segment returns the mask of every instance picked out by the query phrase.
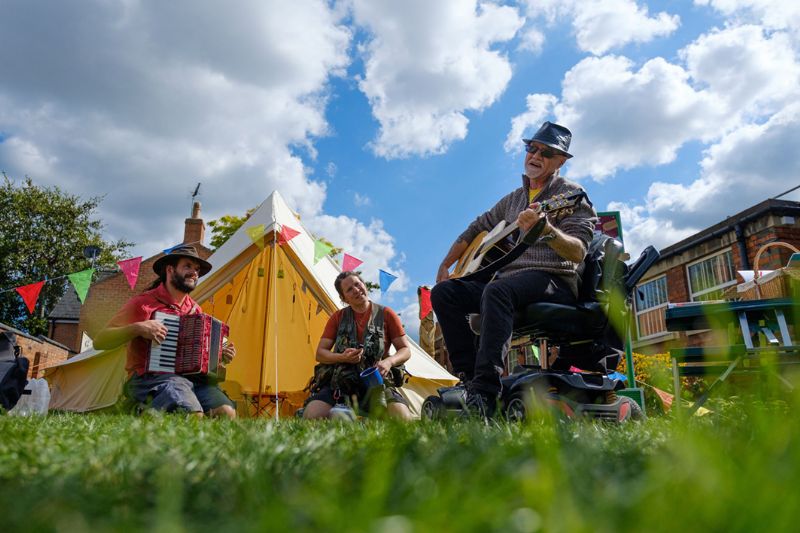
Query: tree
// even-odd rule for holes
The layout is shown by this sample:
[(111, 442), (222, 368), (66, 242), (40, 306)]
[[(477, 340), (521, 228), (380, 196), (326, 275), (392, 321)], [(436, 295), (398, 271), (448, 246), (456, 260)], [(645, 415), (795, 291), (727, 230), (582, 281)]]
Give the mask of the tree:
[(211, 235), (210, 244), (212, 248), (216, 250), (226, 242), (249, 218), (255, 210), (255, 208), (247, 210), (245, 216), (241, 217), (233, 215), (224, 215), (219, 219), (210, 221), (209, 226), (211, 229)]
[[(104, 225), (93, 216), (103, 197), (84, 198), (66, 193), (57, 187), (43, 187), (36, 185), (28, 177), (18, 186), (3, 172), (3, 181), (0, 187), (0, 291), (0, 321), (34, 335), (47, 334), (47, 317), (54, 306), (68, 288), (70, 283), (62, 276), (91, 267), (91, 261), (83, 255), (84, 248), (91, 245), (100, 248), (95, 265), (111, 265), (124, 256), (124, 252), (133, 245), (127, 241), (107, 242), (100, 235)], [(54, 280), (44, 284), (33, 314), (29, 314), (27, 308), (13, 288), (48, 279)]]

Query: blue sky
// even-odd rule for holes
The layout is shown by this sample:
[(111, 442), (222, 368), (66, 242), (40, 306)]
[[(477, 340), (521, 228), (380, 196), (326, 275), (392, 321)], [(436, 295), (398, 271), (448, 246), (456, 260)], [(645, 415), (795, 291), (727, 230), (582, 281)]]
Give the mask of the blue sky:
[(417, 328), (416, 286), (433, 282), (438, 264), (456, 237), (474, 217), (519, 184), (523, 155), (519, 138), (546, 120), (555, 120), (574, 130), (573, 157), (563, 173), (585, 186), (598, 210), (620, 210), (628, 248), (635, 254), (647, 245), (665, 246), (799, 183), (800, 3), (775, 0), (521, 0), (517, 2), (345, 0), (245, 1), (232, 5), (206, 1), (32, 2), (8, 0), (0, 5), (0, 168), (15, 180), (26, 176), (83, 196), (105, 195), (100, 212), (108, 238), (136, 241), (135, 254), (148, 256), (179, 241), (194, 185), (200, 181), (204, 219), (245, 212), (278, 188), (310, 229), (365, 261), (364, 274), (375, 281), (379, 267), (400, 276), (382, 301), (399, 310), (413, 335)]

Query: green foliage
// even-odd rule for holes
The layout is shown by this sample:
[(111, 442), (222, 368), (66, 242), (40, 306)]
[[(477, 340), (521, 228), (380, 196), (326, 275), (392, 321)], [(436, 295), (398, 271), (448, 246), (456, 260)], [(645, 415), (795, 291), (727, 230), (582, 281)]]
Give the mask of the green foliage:
[(218, 219), (208, 222), (211, 229), (211, 235), (210, 244), (213, 249), (217, 249), (225, 243), (250, 217), (256, 208), (248, 209), (245, 215), (241, 217), (233, 215), (225, 215)]
[(681, 420), (659, 417), (623, 426), (596, 423), (560, 422), (543, 414), (524, 424), (483, 424), (457, 420), (407, 424), (373, 421), (351, 424), (282, 420), (210, 421), (177, 416), (53, 415), (42, 418), (0, 418), (0, 531), (86, 530), (301, 531), (792, 531), (797, 523), (792, 502), (800, 498), (800, 420), (795, 415), (799, 400), (795, 397), (781, 403), (737, 400), (727, 407), (728, 414)]
[[(28, 178), (18, 186), (3, 173), (4, 180), (0, 188), (0, 288), (9, 289), (90, 268), (91, 262), (83, 256), (83, 249), (91, 244), (101, 249), (96, 265), (113, 265), (132, 244), (125, 241), (105, 242), (101, 235), (103, 224), (93, 216), (102, 199), (98, 197), (84, 199), (67, 193), (56, 187), (41, 187)], [(44, 284), (34, 314), (30, 315), (18, 294), (13, 290), (0, 293), (0, 321), (36, 335), (47, 333), (47, 316), (55, 304), (68, 288), (68, 283), (66, 279)]]

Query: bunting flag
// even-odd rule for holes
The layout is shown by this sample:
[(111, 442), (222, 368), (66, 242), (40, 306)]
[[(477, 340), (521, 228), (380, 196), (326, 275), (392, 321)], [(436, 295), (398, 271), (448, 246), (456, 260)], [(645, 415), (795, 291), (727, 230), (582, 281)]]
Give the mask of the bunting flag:
[(266, 230), (264, 223), (258, 225), (246, 228), (245, 230), (248, 235), (253, 243), (259, 246), (260, 249), (264, 250), (264, 242), (263, 237)]
[(431, 297), (431, 290), (426, 287), (420, 287), (420, 294), (419, 303), (420, 307), (419, 311), (419, 315), (420, 321), (424, 319), (430, 314), (432, 310)]
[(176, 248), (183, 245), (183, 243), (179, 243), (169, 248), (163, 250), (163, 252), (166, 256), (168, 254)]
[(342, 266), (342, 271), (356, 271), (354, 270), (364, 262), (359, 259), (354, 257), (344, 252)]
[(38, 282), (14, 288), (20, 295), (25, 303), (30, 313), (32, 314), (42, 288), (45, 282), (43, 281)]
[(316, 239), (314, 243), (314, 264), (318, 263), (321, 259), (328, 255), (334, 248), (320, 239)]
[(398, 277), (394, 275), (379, 269), (379, 282), (381, 290), (381, 294), (385, 294), (389, 287)]
[(652, 386), (651, 387), (654, 391), (659, 399), (662, 405), (662, 407), (665, 413), (670, 411), (674, 400), (674, 396), (667, 392)]
[(68, 278), (73, 285), (81, 302), (83, 304), (89, 289), (94, 271), (93, 267), (79, 272), (68, 274)]
[(142, 261), (142, 256), (134, 258), (118, 261), (117, 264), (125, 276), (132, 291), (134, 289), (138, 279), (140, 266)]
[(289, 227), (285, 225), (282, 225), (278, 238), (278, 245), (282, 245), (287, 243), (293, 238), (298, 235), (300, 232)]

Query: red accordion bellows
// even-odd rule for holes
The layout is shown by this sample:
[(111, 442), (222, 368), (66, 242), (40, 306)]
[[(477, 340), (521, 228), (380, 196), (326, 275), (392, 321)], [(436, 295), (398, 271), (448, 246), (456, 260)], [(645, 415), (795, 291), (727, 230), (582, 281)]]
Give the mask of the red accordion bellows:
[(181, 316), (175, 365), (175, 374), (203, 374), (220, 381), (224, 380), (225, 369), (222, 364), (222, 350), (227, 341), (229, 330), (228, 325), (207, 314), (193, 314)]

